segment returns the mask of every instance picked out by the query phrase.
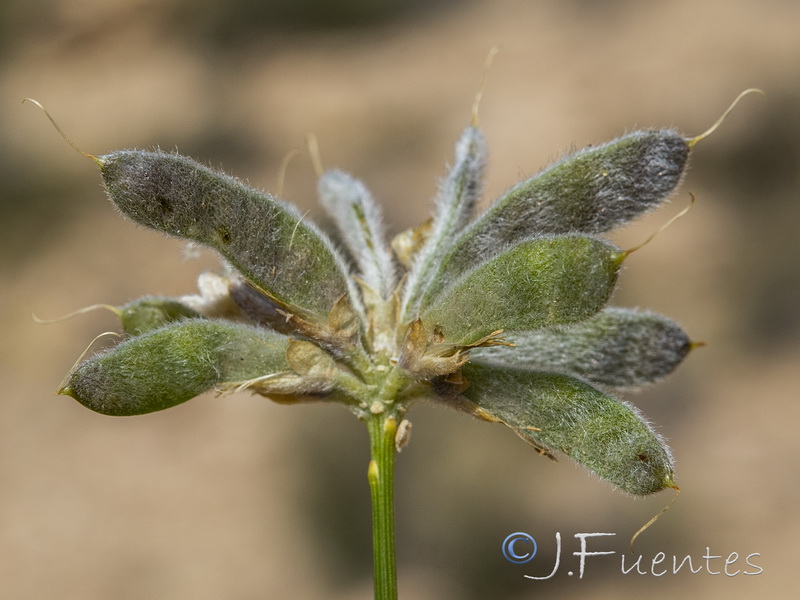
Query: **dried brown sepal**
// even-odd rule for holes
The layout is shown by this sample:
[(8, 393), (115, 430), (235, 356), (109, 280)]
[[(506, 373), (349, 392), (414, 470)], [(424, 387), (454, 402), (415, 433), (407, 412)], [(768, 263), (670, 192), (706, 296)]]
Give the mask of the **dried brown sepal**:
[(398, 361), (399, 365), (411, 373), (418, 379), (427, 380), (453, 373), (462, 367), (468, 360), (468, 354), (460, 348), (451, 344), (443, 344), (439, 332), (427, 330), (420, 319), (415, 319), (408, 327), (402, 346), (400, 357)]
[[(275, 323), (271, 326), (279, 332), (298, 334), (313, 340), (331, 349), (348, 350), (357, 342), (360, 334), (360, 320), (347, 301), (345, 296), (340, 297), (334, 304), (331, 310), (324, 320), (317, 315), (301, 308), (284, 303), (251, 281), (246, 281), (251, 290), (246, 292), (249, 297), (244, 302), (254, 302), (255, 297), (250, 292), (254, 291), (265, 299), (260, 302), (263, 317)], [(273, 307), (277, 317), (272, 314)]]
[(331, 336), (331, 340), (335, 340), (334, 345), (339, 348), (344, 348), (356, 344), (359, 338), (361, 324), (361, 320), (359, 316), (352, 308), (346, 297), (342, 296), (334, 305), (328, 316), (328, 328)]
[(286, 358), (289, 365), (296, 373), (310, 379), (332, 379), (335, 375), (337, 368), (333, 358), (321, 348), (312, 342), (300, 340), (290, 340), (286, 352)]

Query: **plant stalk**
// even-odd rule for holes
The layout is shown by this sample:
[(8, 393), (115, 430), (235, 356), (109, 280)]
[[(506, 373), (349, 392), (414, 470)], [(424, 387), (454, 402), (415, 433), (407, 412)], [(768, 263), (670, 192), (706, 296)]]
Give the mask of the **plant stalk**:
[(397, 422), (393, 415), (383, 412), (377, 415), (371, 415), (367, 422), (370, 437), (371, 455), (368, 472), (368, 476), (371, 493), (372, 509), (375, 600), (397, 600), (397, 590), (394, 512), (394, 481), (395, 439)]

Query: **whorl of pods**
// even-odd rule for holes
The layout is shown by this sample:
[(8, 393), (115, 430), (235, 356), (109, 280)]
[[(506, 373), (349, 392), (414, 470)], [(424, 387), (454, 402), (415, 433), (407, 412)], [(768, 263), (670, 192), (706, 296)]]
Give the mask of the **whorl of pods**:
[(158, 151), (124, 150), (96, 158), (108, 196), (122, 213), (144, 226), (215, 249), (230, 267), (226, 277), (205, 275), (199, 295), (176, 298), (145, 297), (118, 309), (126, 340), (76, 367), (61, 390), (93, 410), (110, 415), (134, 415), (165, 409), (210, 390), (248, 389), (283, 402), (311, 399), (343, 402), (360, 417), (388, 408), (374, 400), (392, 373), (392, 409), (400, 413), (422, 397), (509, 427), (544, 454), (563, 453), (625, 491), (642, 496), (674, 485), (672, 457), (664, 442), (635, 408), (610, 394), (609, 389), (640, 387), (663, 378), (681, 362), (693, 344), (676, 322), (649, 312), (607, 307), (626, 253), (599, 236), (661, 205), (680, 184), (693, 143), (672, 129), (635, 131), (616, 140), (571, 154), (510, 189), (476, 218), (487, 154), (484, 137), (474, 124), (467, 127), (455, 147), (453, 165), (441, 183), (429, 224), (387, 240), (380, 210), (363, 183), (336, 169), (322, 174), (318, 187), (320, 200), (336, 229), (333, 239), (291, 205), (183, 156)]

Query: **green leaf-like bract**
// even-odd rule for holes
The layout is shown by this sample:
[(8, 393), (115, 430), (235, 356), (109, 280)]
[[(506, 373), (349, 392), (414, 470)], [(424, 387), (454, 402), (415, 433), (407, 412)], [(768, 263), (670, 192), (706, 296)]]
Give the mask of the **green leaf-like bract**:
[(463, 395), (487, 415), (508, 425), (519, 435), (538, 447), (563, 453), (593, 472), (631, 494), (644, 495), (674, 486), (672, 457), (663, 440), (654, 432), (633, 407), (596, 389), (587, 383), (567, 375), (519, 369), (470, 364), (462, 369), (470, 384)]
[(597, 313), (607, 302), (615, 284), (623, 253), (607, 242), (588, 236), (578, 234), (536, 238), (521, 243), (479, 265), (441, 293), (438, 299), (420, 316), (427, 328), (441, 330), (445, 341), (458, 344), (470, 344), (497, 330), (527, 330), (584, 319)]
[(165, 409), (186, 401), (220, 384), (244, 381), (289, 370), (285, 356), (288, 340), (282, 335), (266, 329), (211, 320), (190, 319), (169, 325), (123, 342), (110, 350), (93, 357), (79, 366), (71, 375), (61, 393), (72, 396), (85, 406), (99, 413), (118, 416), (138, 415)]
[(509, 334), (505, 338), (513, 347), (501, 346), (474, 349), (471, 354), (471, 359), (478, 362), (502, 366), (523, 367), (572, 373), (600, 384), (622, 388), (641, 386), (653, 383), (672, 372), (690, 351), (691, 343), (685, 332), (673, 320), (651, 312), (611, 307), (588, 319), (571, 325)]
[(566, 157), (535, 176), (510, 189), (460, 235), (440, 262), (440, 266), (426, 293), (422, 306), (437, 296), (442, 289), (473, 266), (507, 247), (533, 235), (579, 232), (598, 234), (624, 224), (657, 206), (666, 199), (679, 183), (685, 169), (689, 151), (687, 141), (674, 130), (637, 131), (600, 146), (588, 148)]
[(358, 296), (353, 290), (345, 264), (328, 239), (313, 225), (306, 221), (296, 208), (246, 186), (237, 179), (210, 169), (186, 157), (168, 153), (126, 150), (98, 158), (107, 193), (118, 208), (139, 223), (171, 235), (193, 240), (216, 249), (246, 277), (281, 302), (325, 317), (339, 298), (346, 295), (354, 307), (360, 307)]

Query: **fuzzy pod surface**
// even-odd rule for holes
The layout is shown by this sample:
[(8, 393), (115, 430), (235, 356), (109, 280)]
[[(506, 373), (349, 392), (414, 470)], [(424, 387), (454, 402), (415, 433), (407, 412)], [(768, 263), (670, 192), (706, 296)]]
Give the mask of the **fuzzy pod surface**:
[(515, 345), (476, 349), (471, 352), (471, 359), (478, 362), (503, 366), (523, 367), (571, 373), (600, 384), (620, 388), (641, 386), (653, 383), (671, 373), (684, 359), (692, 347), (692, 343), (682, 328), (671, 319), (648, 311), (609, 307), (589, 319), (569, 325), (510, 334), (504, 338)]
[(358, 303), (351, 289), (345, 264), (328, 239), (292, 206), (247, 186), (235, 178), (213, 170), (183, 156), (162, 152), (124, 150), (97, 158), (108, 195), (119, 210), (139, 223), (168, 234), (195, 241), (215, 249), (227, 259), (247, 278), (282, 302), (325, 316), (340, 297), (345, 296)]
[(158, 328), (166, 324), (184, 319), (202, 317), (197, 311), (172, 298), (165, 297), (147, 296), (133, 301), (121, 307), (119, 317), (124, 333), (131, 335), (139, 335)]
[(552, 325), (577, 321), (593, 315), (603, 308), (613, 291), (624, 254), (609, 243), (590, 236), (576, 234), (535, 238), (521, 243), (479, 265), (441, 293), (439, 297), (420, 317), (429, 330), (440, 330), (447, 343), (470, 344), (497, 330), (513, 331), (535, 329)]
[(634, 132), (602, 145), (590, 147), (568, 156), (527, 180), (516, 185), (498, 199), (458, 237), (442, 260), (438, 273), (426, 294), (428, 298), (436, 296), (443, 287), (476, 264), (506, 247), (532, 235), (557, 234), (576, 232), (599, 234), (625, 224), (662, 203), (677, 187), (686, 168), (690, 149), (687, 140), (674, 130), (649, 130)]
[(558, 451), (625, 491), (635, 495), (647, 495), (675, 485), (673, 477), (673, 462), (670, 451), (659, 435), (655, 433), (633, 407), (596, 389), (587, 383), (567, 375), (511, 368), (496, 367), (470, 363), (462, 369), (470, 384), (463, 395), (487, 414), (511, 427), (521, 437), (540, 447)]
[(103, 414), (118, 416), (127, 416), (159, 411), (184, 402), (220, 384), (243, 381), (289, 370), (286, 355), (288, 338), (266, 329), (211, 320), (192, 319), (171, 324), (125, 341), (108, 351), (93, 357), (80, 365), (70, 376), (67, 383), (59, 392), (71, 396), (90, 409)]

